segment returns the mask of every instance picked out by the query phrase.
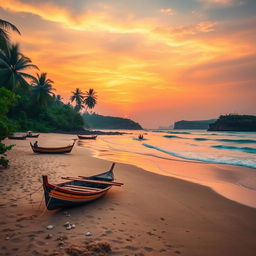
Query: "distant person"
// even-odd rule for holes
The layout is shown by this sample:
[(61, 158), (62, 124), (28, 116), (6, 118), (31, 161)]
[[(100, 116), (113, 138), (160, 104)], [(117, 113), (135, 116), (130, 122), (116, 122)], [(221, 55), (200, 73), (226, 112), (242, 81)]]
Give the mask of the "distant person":
[(36, 147), (38, 147), (38, 141), (36, 141), (33, 146)]

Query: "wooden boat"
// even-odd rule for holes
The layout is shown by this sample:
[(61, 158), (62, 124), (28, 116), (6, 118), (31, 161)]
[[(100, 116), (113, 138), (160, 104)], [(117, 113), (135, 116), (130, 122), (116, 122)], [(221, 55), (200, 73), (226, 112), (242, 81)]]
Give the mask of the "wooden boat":
[(38, 138), (40, 134), (33, 134), (33, 132), (31, 131), (27, 131), (27, 137), (30, 138)]
[(77, 135), (79, 139), (83, 140), (88, 139), (90, 139), (95, 140), (97, 137), (97, 135), (89, 136)]
[(34, 146), (30, 141), (30, 145), (32, 149), (35, 153), (40, 153), (53, 154), (57, 154), (70, 153), (72, 150), (75, 143), (75, 141), (74, 139), (74, 143), (71, 145), (63, 147), (44, 147)]
[(27, 136), (28, 135), (11, 135), (7, 137), (9, 138), (7, 139), (21, 140), (25, 140)]
[(88, 177), (79, 176), (79, 178), (67, 177), (62, 177), (62, 178), (70, 181), (54, 185), (49, 183), (46, 175), (43, 176), (43, 184), (45, 199), (45, 203), (48, 210), (52, 210), (65, 207), (70, 207), (80, 205), (94, 200), (104, 196), (113, 185), (118, 186), (124, 185), (122, 183), (114, 182), (114, 177), (113, 170), (116, 163), (113, 163), (109, 171), (104, 173)]
[(27, 137), (30, 138), (38, 138), (40, 134), (27, 134)]

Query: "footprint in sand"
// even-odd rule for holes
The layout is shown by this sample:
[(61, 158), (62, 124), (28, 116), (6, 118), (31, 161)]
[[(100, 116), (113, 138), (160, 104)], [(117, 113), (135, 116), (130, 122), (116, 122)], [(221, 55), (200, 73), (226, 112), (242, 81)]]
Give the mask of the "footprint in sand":
[(129, 245), (122, 248), (127, 249), (132, 251), (135, 251), (139, 249), (139, 248), (132, 246)]
[(152, 252), (154, 249), (150, 247), (144, 247), (144, 251), (145, 250), (148, 252)]

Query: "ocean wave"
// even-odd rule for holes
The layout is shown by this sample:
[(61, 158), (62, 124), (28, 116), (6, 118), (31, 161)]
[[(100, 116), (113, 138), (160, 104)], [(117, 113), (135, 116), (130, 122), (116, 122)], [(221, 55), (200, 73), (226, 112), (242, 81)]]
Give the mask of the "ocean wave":
[(256, 154), (256, 148), (244, 147), (227, 146), (223, 145), (213, 145), (215, 146), (211, 146), (211, 147), (219, 149), (223, 149), (234, 150), (242, 151), (243, 152)]
[(192, 134), (189, 132), (176, 132), (170, 131), (167, 133), (174, 134)]
[(241, 144), (249, 144), (247, 143), (252, 144), (256, 144), (256, 140), (246, 139), (216, 139), (216, 141), (227, 142), (229, 142)]
[(209, 163), (225, 164), (229, 165), (242, 166), (251, 168), (256, 169), (256, 164), (235, 159), (230, 160), (224, 159), (223, 160), (217, 159), (212, 159), (193, 156), (188, 156), (171, 151), (160, 148), (152, 145), (143, 143), (142, 145), (146, 147), (154, 149), (167, 154), (177, 157), (190, 160), (199, 161)]
[(199, 141), (206, 141), (210, 139), (205, 138), (194, 138), (194, 140)]
[(184, 138), (179, 136), (173, 135), (165, 135), (162, 137), (169, 138), (175, 138), (184, 139)]

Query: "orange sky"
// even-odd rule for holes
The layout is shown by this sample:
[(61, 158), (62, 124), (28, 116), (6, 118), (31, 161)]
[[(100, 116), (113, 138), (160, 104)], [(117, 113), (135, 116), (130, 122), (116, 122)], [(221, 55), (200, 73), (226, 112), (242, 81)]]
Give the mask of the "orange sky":
[(95, 109), (97, 113), (131, 118), (147, 128), (169, 125), (175, 121), (214, 118), (226, 113), (256, 114), (256, 18), (254, 13), (256, 2), (252, 0), (189, 0), (185, 1), (175, 0), (171, 1), (163, 0), (114, 1), (80, 0), (73, 1), (65, 0), (37, 0), (0, 0), (0, 17), (13, 23), (20, 29), (22, 36), (12, 36), (13, 40), (19, 42), (23, 53), (31, 59), (39, 67), (41, 72), (47, 72), (50, 79), (54, 80), (54, 86), (67, 102), (71, 92), (77, 87), (84, 91), (93, 87), (98, 93), (98, 103)]

